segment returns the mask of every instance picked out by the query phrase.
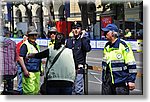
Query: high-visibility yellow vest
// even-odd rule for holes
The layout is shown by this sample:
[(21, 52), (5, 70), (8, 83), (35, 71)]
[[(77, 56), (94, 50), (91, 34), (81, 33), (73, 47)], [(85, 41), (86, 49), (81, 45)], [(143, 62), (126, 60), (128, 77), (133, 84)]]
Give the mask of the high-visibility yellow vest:
[(132, 36), (131, 32), (129, 32), (124, 36), (127, 37), (131, 37)]
[(102, 79), (104, 80), (106, 74), (106, 70), (109, 70), (111, 74), (112, 83), (115, 84), (115, 83), (128, 82), (134, 82), (136, 77), (137, 70), (136, 69), (136, 64), (132, 49), (131, 49), (130, 45), (126, 43), (126, 42), (121, 39), (117, 39), (117, 40), (111, 48), (111, 44), (109, 42), (105, 44), (103, 55), (103, 59), (102, 64), (103, 70), (102, 74), (103, 72)]
[(53, 46), (55, 42), (56, 41), (51, 42), (53, 41), (49, 41), (48, 44), (48, 48), (50, 48), (50, 46)]
[[(23, 76), (22, 81), (23, 85), (22, 83), (23, 90), (23, 94), (30, 95), (37, 95), (39, 93), (40, 87), (40, 73), (41, 63), (41, 59), (31, 58), (29, 60), (25, 61), (25, 63), (26, 67), (30, 74), (29, 77), (24, 77), (24, 74)], [(24, 42), (25, 45), (26, 43), (28, 51), (27, 54), (33, 53), (37, 53), (41, 50), (40, 49), (38, 45), (36, 45), (37, 49), (31, 44), (28, 42), (28, 40)]]
[[(26, 61), (25, 62), (26, 67), (28, 71), (35, 72), (37, 72), (41, 70), (41, 59), (31, 58)], [(37, 45), (36, 44), (37, 49), (31, 44), (28, 42), (28, 40), (24, 42), (25, 45), (26, 43), (28, 51), (27, 54), (34, 53), (38, 53), (40, 51), (40, 47)]]

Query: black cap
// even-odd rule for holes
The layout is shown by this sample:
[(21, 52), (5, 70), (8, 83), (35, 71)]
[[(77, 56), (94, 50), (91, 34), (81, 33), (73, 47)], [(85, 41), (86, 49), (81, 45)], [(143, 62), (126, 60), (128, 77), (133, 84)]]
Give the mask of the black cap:
[(75, 23), (77, 24), (73, 24), (72, 28), (76, 28), (81, 27), (83, 26), (79, 23)]

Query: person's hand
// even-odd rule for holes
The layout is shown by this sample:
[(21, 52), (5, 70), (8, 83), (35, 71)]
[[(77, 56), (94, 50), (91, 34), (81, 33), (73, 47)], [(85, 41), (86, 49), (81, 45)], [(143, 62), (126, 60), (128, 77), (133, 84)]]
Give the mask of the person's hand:
[(85, 35), (86, 31), (84, 30), (80, 31), (82, 32), (81, 38), (83, 38)]
[(35, 53), (31, 53), (27, 55), (26, 58), (33, 58), (35, 55)]
[(135, 89), (135, 83), (131, 82), (128, 82), (129, 90), (131, 90)]
[(30, 73), (26, 70), (23, 72), (25, 77), (29, 77)]
[(46, 59), (42, 59), (42, 64), (46, 64)]
[(81, 38), (86, 37), (88, 37), (88, 33), (84, 30), (82, 30), (82, 33)]
[(40, 76), (43, 76), (44, 75), (44, 71), (40, 71)]

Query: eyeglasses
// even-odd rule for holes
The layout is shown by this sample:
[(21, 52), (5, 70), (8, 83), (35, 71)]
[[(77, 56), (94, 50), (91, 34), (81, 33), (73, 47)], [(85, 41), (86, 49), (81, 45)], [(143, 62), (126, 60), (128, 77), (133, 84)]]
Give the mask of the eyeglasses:
[(39, 36), (36, 34), (30, 34), (32, 35), (27, 35), (30, 36)]
[(53, 35), (52, 34), (56, 35), (56, 32), (49, 32), (49, 35)]
[(76, 28), (72, 28), (75, 29), (80, 29), (80, 27), (74, 27)]

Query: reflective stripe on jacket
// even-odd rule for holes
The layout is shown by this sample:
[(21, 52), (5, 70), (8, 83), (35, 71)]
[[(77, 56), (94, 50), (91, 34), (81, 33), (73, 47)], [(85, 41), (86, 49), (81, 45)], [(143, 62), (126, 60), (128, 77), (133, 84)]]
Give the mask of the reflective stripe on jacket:
[[(31, 58), (26, 60), (25, 59), (25, 64), (28, 71), (32, 72), (36, 72), (40, 71), (41, 63), (41, 59)], [(28, 40), (24, 42), (27, 46), (28, 51), (27, 54), (33, 53), (37, 53), (41, 50), (39, 50), (40, 49), (38, 45), (35, 46), (38, 48), (38, 51), (33, 45), (28, 42)]]
[(109, 42), (107, 43), (106, 44), (104, 48), (103, 57), (102, 66), (103, 70), (102, 75), (103, 73), (102, 78), (102, 80), (105, 80), (105, 76), (107, 71), (105, 70), (109, 70), (110, 74), (111, 72), (112, 82), (113, 84), (118, 83), (130, 82), (134, 82), (136, 77), (137, 70), (136, 69), (136, 64), (134, 56), (131, 48), (130, 45), (126, 44), (126, 42), (121, 39), (117, 39), (117, 40), (112, 46)]

